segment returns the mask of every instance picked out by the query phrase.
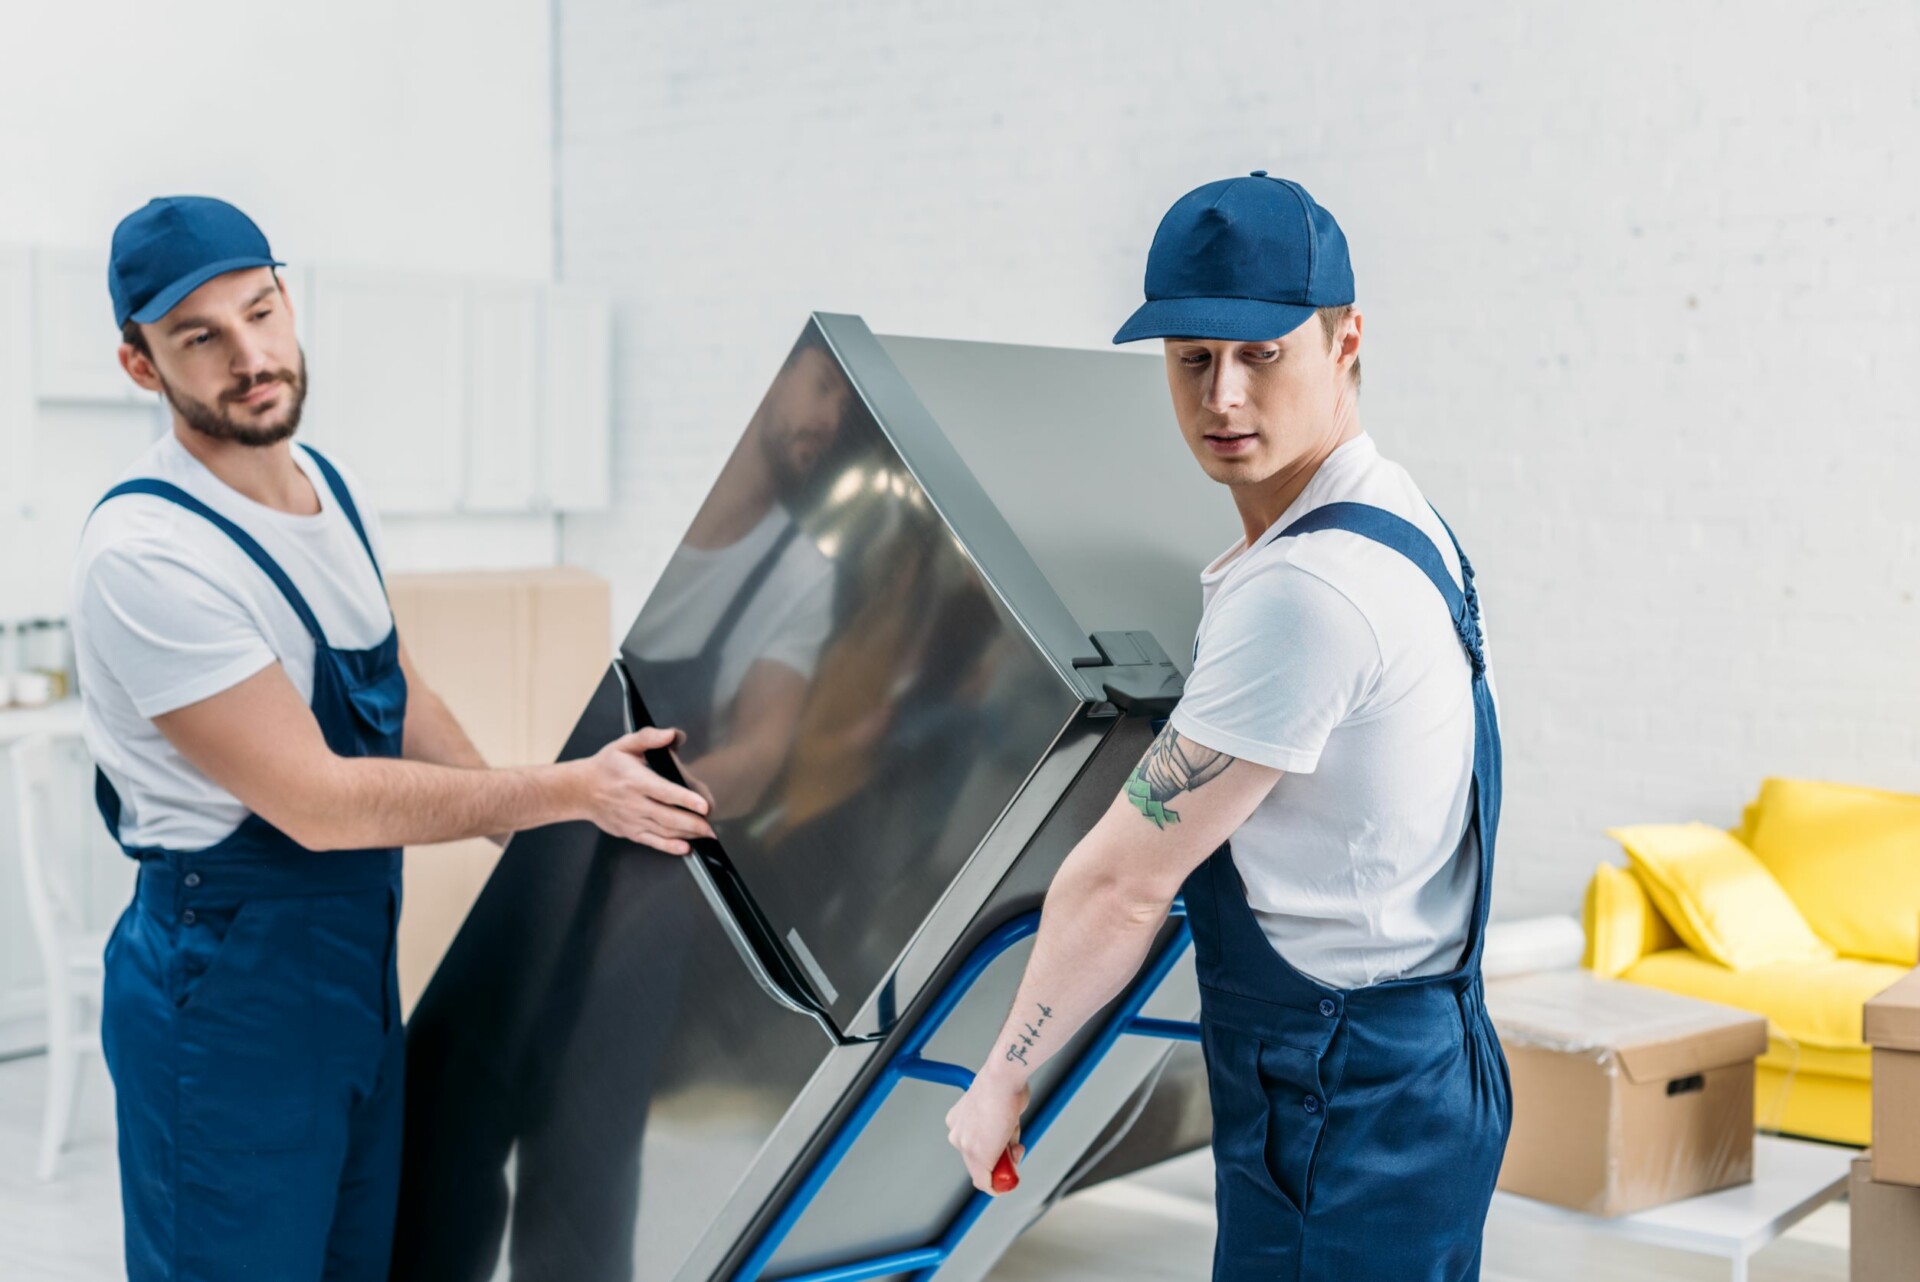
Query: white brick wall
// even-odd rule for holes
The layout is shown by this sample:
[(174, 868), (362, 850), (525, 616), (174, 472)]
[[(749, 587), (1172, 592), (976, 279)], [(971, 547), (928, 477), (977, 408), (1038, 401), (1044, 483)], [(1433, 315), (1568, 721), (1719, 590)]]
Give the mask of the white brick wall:
[(855, 310), (881, 331), (1100, 347), (1136, 300), (1146, 244), (1165, 205), (1193, 184), (1260, 166), (1304, 181), (1349, 230), (1367, 320), (1365, 423), (1452, 519), (1482, 572), (1506, 711), (1507, 783), (1499, 911), (1571, 910), (1613, 823), (1691, 818), (1730, 823), (1764, 773), (1820, 776), (1920, 790), (1920, 160), (1920, 6), (1662, 2), (1173, 6), (1160, 3), (718, 3), (557, 0), (559, 266), (564, 277), (607, 282), (619, 297), (616, 512), (566, 524), (566, 553), (616, 578), (621, 615), (635, 609), (808, 310)]

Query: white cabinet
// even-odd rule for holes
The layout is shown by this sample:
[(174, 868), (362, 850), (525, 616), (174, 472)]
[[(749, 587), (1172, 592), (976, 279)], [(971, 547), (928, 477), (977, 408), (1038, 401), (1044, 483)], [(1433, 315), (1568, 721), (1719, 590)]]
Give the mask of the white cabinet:
[(467, 299), (467, 403), (465, 481), (461, 507), (470, 512), (524, 512), (542, 504), (538, 434), (541, 396), (541, 294), (533, 285), (472, 286)]
[(42, 400), (120, 403), (138, 402), (145, 396), (120, 367), (117, 355), (121, 340), (114, 327), (105, 258), (83, 251), (40, 249), (33, 256), (34, 393)]
[(31, 257), (25, 249), (0, 247), (0, 521), (11, 515), (16, 505), (28, 499), (33, 453), (33, 401), (31, 289)]
[(604, 295), (575, 287), (557, 286), (548, 289), (544, 330), (543, 389), (540, 429), (544, 499), (551, 508), (564, 511), (606, 507), (609, 500), (611, 355), (610, 307)]
[(383, 512), (406, 514), (565, 511), (604, 507), (609, 499), (611, 339), (609, 301), (593, 290), (315, 268), (306, 312), (312, 379), (303, 433), (323, 449), (332, 444), (362, 479)]
[[(583, 510), (605, 506), (609, 499), (611, 311), (605, 295), (578, 287), (324, 266), (282, 269), (311, 373), (301, 439), (338, 452), (383, 512), (397, 515), (506, 514)], [(19, 503), (33, 492), (28, 475), (37, 404), (137, 404), (151, 402), (119, 368), (103, 257), (65, 249), (0, 250), (0, 503)]]
[(315, 268), (308, 307), (310, 388), (302, 434), (324, 450), (331, 445), (361, 480), (381, 512), (405, 514), (457, 511), (465, 482), (464, 422), (467, 396), (466, 291), (459, 280), (384, 272)]

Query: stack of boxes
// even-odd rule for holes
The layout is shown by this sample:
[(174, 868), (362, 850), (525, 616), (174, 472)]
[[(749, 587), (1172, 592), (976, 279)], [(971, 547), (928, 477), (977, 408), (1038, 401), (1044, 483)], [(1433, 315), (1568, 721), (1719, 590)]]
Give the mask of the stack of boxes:
[(1910, 1282), (1920, 1275), (1920, 968), (1866, 1004), (1864, 1038), (1872, 1047), (1873, 1149), (1854, 1163), (1850, 1188), (1851, 1216), (1851, 1276), (1854, 1282)]

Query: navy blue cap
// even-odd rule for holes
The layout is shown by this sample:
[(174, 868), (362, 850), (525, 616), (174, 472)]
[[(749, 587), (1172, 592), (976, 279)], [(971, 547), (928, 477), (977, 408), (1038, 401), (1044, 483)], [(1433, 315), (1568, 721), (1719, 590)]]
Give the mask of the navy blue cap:
[(1346, 238), (1334, 218), (1298, 184), (1257, 170), (1250, 175), (1206, 184), (1180, 198), (1162, 219), (1149, 252), (1145, 278), (1145, 301), (1113, 338), (1115, 344), (1150, 338), (1199, 338), (1241, 342), (1267, 341), (1291, 332), (1321, 308), (1353, 303), (1355, 291)]
[(242, 269), (284, 265), (272, 257), (265, 235), (243, 212), (228, 203), (208, 197), (182, 196), (155, 199), (120, 221), (113, 235), (108, 274), (116, 324), (123, 327), (129, 319), (147, 324), (160, 319), (190, 293), (215, 276)]

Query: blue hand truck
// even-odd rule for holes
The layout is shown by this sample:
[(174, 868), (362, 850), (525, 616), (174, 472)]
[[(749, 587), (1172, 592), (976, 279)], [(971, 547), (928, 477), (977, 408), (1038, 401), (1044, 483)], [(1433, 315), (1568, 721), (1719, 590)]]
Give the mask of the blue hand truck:
[[(962, 1065), (923, 1058), (922, 1052), (988, 967), (1012, 945), (1037, 933), (1041, 912), (1034, 910), (1003, 923), (975, 948), (843, 1122), (748, 1257), (732, 1275), (732, 1282), (761, 1282), (769, 1262), (899, 1082), (908, 1079), (947, 1084), (964, 1092), (975, 1075)], [(1022, 1132), (1023, 1141), (1031, 1152), (1119, 1039), (1127, 1034), (1193, 1043), (1201, 1040), (1198, 1023), (1143, 1017), (1140, 1012), (1192, 943), (1183, 903), (1176, 899), (1170, 912), (1180, 925)], [(949, 1259), (993, 1199), (976, 1190), (935, 1243), (785, 1276), (773, 1282), (849, 1282), (911, 1272), (913, 1282), (930, 1282), (941, 1265)]]

